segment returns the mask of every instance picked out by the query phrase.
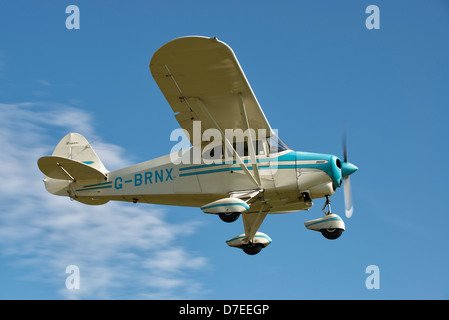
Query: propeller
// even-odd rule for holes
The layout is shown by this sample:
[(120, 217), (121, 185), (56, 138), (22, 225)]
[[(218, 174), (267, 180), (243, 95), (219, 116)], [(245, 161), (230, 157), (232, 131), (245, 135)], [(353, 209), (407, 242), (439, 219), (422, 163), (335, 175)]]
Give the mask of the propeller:
[(343, 156), (344, 160), (342, 164), (342, 168), (341, 169), (344, 182), (344, 194), (345, 210), (345, 214), (347, 218), (351, 217), (353, 213), (353, 207), (351, 190), (350, 177), (351, 174), (358, 170), (356, 166), (348, 162), (347, 149), (347, 144), (346, 131), (343, 135)]

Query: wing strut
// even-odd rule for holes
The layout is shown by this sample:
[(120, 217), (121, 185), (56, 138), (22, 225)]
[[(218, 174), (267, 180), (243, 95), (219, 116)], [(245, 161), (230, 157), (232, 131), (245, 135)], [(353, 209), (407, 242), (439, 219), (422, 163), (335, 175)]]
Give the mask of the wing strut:
[(242, 215), (245, 233), (245, 241), (250, 242), (252, 241), (254, 237), (262, 223), (268, 213), (268, 211), (263, 212), (266, 207), (265, 203), (262, 203), (260, 209), (258, 213), (243, 213)]
[(170, 77), (176, 87), (178, 91), (181, 96), (180, 98), (184, 101), (189, 108), (191, 113), (192, 111), (192, 109), (188, 101), (184, 95), (177, 82), (174, 78), (170, 70), (167, 65), (164, 64), (164, 66), (169, 75), (166, 76)]
[(201, 107), (202, 111), (206, 114), (211, 122), (220, 133), (224, 141), (227, 148), (232, 151), (236, 158), (238, 163), (244, 172), (253, 183), (259, 188), (261, 187), (260, 181), (260, 177), (257, 181), (255, 178), (248, 169), (245, 165), (243, 161), (234, 148), (227, 138), (222, 130), (214, 119), (209, 112), (204, 104), (200, 98), (196, 98), (197, 103)]
[(252, 137), (252, 133), (254, 133), (254, 130), (250, 130), (247, 114), (242, 94), (241, 93), (239, 94), (240, 98), (240, 105), (243, 123), (245, 126), (248, 133), (248, 149), (250, 156), (251, 161), (255, 180), (257, 181), (259, 187), (261, 186), (261, 182), (258, 168), (255, 154), (254, 145)]
[(76, 180), (62, 165), (58, 162), (57, 161), (57, 166), (61, 168), (63, 171), (70, 179), (71, 180), (74, 182), (76, 182)]

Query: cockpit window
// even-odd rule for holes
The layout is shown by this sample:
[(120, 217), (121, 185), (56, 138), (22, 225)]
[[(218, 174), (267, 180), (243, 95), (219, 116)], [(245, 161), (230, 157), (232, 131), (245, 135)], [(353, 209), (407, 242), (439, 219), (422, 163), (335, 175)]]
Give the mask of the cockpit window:
[[(266, 155), (268, 150), (270, 154), (276, 154), (287, 150), (291, 150), (277, 135), (273, 135), (265, 140), (259, 140), (253, 141), (255, 154), (257, 156)], [(224, 145), (219, 144), (212, 147), (210, 147), (204, 150), (202, 155), (203, 159), (212, 160), (223, 160), (231, 159), (235, 158), (232, 151), (224, 147)], [(233, 141), (232, 145), (235, 150), (240, 157), (249, 157), (248, 141), (238, 142)], [(226, 157), (224, 156), (226, 151)]]
[(273, 135), (267, 139), (269, 146), (269, 150), (270, 154), (278, 153), (286, 150), (290, 150), (290, 149), (277, 135)]
[[(223, 145), (217, 145), (204, 151), (202, 155), (203, 159), (214, 160), (220, 160), (224, 158)], [(233, 142), (232, 145), (235, 150), (240, 157), (245, 157), (249, 156), (248, 144), (246, 140), (243, 142)], [(264, 143), (261, 139), (257, 141), (253, 141), (255, 153), (256, 156), (261, 155), (265, 155)], [(232, 150), (227, 149), (227, 159), (232, 159), (234, 158)]]
[[(241, 142), (233, 143), (233, 147), (237, 152), (240, 156), (245, 156), (243, 157), (249, 156), (248, 144), (247, 141), (243, 141), (245, 142)], [(259, 140), (257, 141), (253, 141), (255, 153), (256, 157), (258, 155), (264, 155), (265, 153), (263, 146), (263, 141)]]

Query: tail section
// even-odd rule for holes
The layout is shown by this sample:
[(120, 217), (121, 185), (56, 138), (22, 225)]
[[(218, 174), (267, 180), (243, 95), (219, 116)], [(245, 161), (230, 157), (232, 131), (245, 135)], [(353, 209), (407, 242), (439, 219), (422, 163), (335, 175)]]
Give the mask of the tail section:
[(38, 166), (41, 171), (46, 176), (44, 180), (47, 191), (55, 195), (68, 196), (78, 201), (88, 204), (102, 204), (108, 202), (107, 200), (88, 198), (78, 198), (75, 193), (72, 187), (72, 183), (79, 181), (102, 181), (107, 180), (107, 170), (99, 158), (86, 139), (81, 135), (77, 133), (68, 133), (57, 145), (52, 155), (39, 158), (38, 162)]

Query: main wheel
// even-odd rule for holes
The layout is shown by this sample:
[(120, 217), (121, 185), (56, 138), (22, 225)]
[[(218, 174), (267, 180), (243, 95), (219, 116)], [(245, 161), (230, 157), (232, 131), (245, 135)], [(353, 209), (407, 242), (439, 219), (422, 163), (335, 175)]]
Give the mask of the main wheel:
[(245, 244), (241, 245), (242, 250), (247, 254), (250, 255), (254, 255), (258, 253), (264, 248), (263, 244), (259, 243), (254, 244), (252, 243), (248, 243), (250, 244)]
[(322, 229), (320, 230), (322, 234), (325, 238), (333, 240), (339, 238), (342, 234), (344, 230), (343, 229), (335, 228), (330, 228), (328, 229)]
[(227, 213), (219, 213), (219, 216), (221, 220), (227, 223), (230, 223), (235, 221), (239, 218), (240, 214), (240, 212), (231, 212)]

